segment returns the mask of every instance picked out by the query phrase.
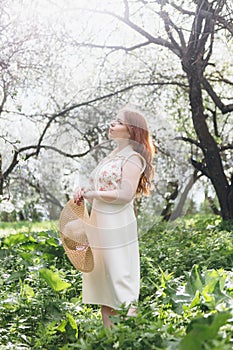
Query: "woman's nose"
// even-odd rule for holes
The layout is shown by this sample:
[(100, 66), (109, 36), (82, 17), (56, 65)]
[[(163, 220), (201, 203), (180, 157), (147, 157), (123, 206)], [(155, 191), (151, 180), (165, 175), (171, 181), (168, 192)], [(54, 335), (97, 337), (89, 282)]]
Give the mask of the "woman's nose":
[(110, 124), (111, 127), (114, 127), (115, 125), (115, 121), (111, 121)]

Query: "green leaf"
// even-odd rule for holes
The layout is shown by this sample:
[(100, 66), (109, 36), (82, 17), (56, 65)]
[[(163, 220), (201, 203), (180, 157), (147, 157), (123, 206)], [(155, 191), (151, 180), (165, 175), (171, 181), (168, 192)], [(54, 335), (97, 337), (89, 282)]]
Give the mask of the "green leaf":
[(66, 328), (67, 322), (66, 320), (62, 320), (61, 324), (57, 327), (57, 330), (63, 333), (65, 333), (66, 332)]
[(205, 273), (205, 290), (207, 293), (211, 293), (214, 292), (215, 289), (217, 284), (219, 284), (219, 289), (222, 290), (224, 286), (226, 281), (227, 275), (223, 270), (216, 270), (212, 269), (214, 270), (207, 270)]
[(71, 285), (71, 284), (66, 282), (61, 279), (58, 273), (55, 273), (49, 269), (45, 268), (43, 268), (39, 270), (40, 277), (46, 281), (51, 288), (55, 291), (61, 291), (66, 289), (70, 287)]
[(18, 234), (13, 234), (9, 236), (4, 239), (4, 245), (9, 246), (7, 247), (12, 247), (19, 243), (23, 243), (28, 242), (28, 236), (23, 233), (16, 233)]
[(192, 308), (198, 305), (199, 303), (200, 305), (200, 293), (197, 289), (195, 296), (192, 301), (190, 305), (190, 308)]
[(24, 284), (22, 287), (22, 292), (21, 290), (22, 296), (24, 296), (28, 299), (26, 300), (31, 300), (35, 295), (33, 288), (27, 284)]
[(198, 265), (194, 265), (191, 271), (190, 278), (189, 276), (188, 282), (185, 289), (188, 294), (195, 296), (197, 290), (199, 290), (201, 292), (203, 289), (204, 281), (201, 275)]
[(209, 340), (213, 340), (216, 336), (220, 327), (224, 325), (231, 316), (230, 312), (224, 312), (209, 316), (208, 318), (201, 317), (203, 318), (194, 319), (190, 324), (187, 329), (187, 333), (185, 337), (181, 340), (179, 350), (203, 350), (204, 348), (203, 346), (205, 342)]
[(76, 330), (78, 329), (77, 324), (75, 320), (71, 314), (69, 313), (66, 314), (69, 322), (72, 328)]

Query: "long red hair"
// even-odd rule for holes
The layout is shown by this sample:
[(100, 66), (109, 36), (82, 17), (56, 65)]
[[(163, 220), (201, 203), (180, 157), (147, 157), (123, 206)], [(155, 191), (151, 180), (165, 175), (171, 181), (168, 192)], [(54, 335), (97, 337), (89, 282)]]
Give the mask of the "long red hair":
[(137, 190), (137, 194), (142, 194), (147, 195), (150, 193), (151, 183), (154, 173), (154, 169), (152, 165), (153, 156), (156, 152), (156, 148), (151, 139), (145, 117), (141, 114), (139, 112), (124, 108), (120, 111), (124, 117), (124, 122), (129, 130), (130, 136), (130, 143), (135, 151), (142, 155), (146, 162), (146, 167), (140, 178)]

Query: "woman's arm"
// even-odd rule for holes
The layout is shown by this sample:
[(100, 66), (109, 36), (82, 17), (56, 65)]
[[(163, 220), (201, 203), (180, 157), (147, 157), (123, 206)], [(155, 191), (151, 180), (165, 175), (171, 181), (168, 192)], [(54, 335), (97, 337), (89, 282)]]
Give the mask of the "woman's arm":
[(137, 155), (133, 155), (127, 160), (123, 166), (122, 173), (122, 179), (120, 188), (115, 190), (103, 191), (88, 191), (83, 193), (83, 197), (87, 199), (87, 200), (91, 200), (95, 198), (109, 203), (116, 204), (121, 204), (126, 203), (131, 201), (135, 195), (141, 174), (142, 167), (142, 163), (141, 159)]

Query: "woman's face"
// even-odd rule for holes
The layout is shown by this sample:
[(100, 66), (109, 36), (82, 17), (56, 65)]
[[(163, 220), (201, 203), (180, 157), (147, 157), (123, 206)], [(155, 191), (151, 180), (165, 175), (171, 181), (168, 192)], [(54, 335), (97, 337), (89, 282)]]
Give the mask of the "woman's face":
[(113, 121), (111, 121), (109, 131), (109, 138), (112, 139), (128, 139), (130, 138), (130, 134), (128, 129), (124, 122), (124, 117), (123, 113), (119, 113)]

